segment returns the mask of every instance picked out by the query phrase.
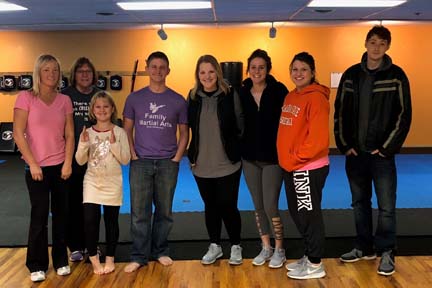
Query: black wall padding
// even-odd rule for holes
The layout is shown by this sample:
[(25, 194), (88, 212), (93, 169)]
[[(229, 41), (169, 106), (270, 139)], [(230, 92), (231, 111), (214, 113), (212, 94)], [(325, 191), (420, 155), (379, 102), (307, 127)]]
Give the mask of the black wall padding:
[(224, 78), (231, 85), (238, 91), (241, 86), (241, 85), (243, 78), (243, 63), (241, 62), (222, 62), (220, 63)]
[(12, 131), (13, 133), (13, 122), (2, 122), (4, 123), (0, 123), (0, 152), (14, 152), (15, 150), (15, 143), (14, 141)]

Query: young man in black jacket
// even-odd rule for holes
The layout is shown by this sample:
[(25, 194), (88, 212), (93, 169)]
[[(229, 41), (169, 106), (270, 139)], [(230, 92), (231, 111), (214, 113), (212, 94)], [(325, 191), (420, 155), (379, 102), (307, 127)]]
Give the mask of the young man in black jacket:
[[(369, 260), (377, 258), (375, 252), (381, 253), (381, 259), (377, 273), (383, 275), (392, 275), (395, 271), (395, 262), (394, 255), (396, 243), (396, 190), (397, 178), (395, 160), (395, 154), (398, 153), (409, 131), (411, 120), (411, 102), (409, 82), (403, 70), (394, 64), (386, 52), (390, 48), (391, 34), (389, 30), (383, 26), (374, 26), (367, 34), (365, 45), (367, 51), (363, 54), (361, 62), (349, 68), (342, 76), (335, 101), (334, 130), (336, 144), (341, 153), (346, 154), (346, 171), (350, 185), (357, 235), (354, 249), (339, 258), (344, 262), (355, 262), (359, 260)], [(378, 221), (374, 238), (373, 234), (371, 198), (373, 183), (379, 208)]]

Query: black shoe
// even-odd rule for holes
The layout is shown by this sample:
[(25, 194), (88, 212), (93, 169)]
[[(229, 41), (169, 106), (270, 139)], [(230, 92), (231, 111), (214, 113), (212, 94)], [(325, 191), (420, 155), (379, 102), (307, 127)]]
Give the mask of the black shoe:
[(342, 255), (341, 254), (340, 260), (343, 262), (351, 263), (352, 262), (356, 262), (360, 260), (372, 260), (376, 259), (376, 254), (364, 255), (363, 251), (359, 250), (356, 248), (355, 248), (349, 252)]
[(387, 251), (383, 252), (381, 258), (377, 273), (381, 275), (387, 276), (392, 275), (395, 271), (395, 259), (393, 254), (391, 250), (389, 251)]

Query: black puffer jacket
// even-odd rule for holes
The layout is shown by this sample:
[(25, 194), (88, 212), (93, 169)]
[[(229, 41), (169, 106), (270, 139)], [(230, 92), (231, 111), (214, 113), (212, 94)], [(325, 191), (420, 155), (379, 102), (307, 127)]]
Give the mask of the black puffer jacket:
[(253, 84), (250, 78), (245, 80), (240, 90), (240, 99), (242, 104), (245, 121), (245, 129), (241, 144), (242, 158), (251, 161), (260, 161), (277, 164), (278, 160), (276, 146), (277, 133), (281, 111), (285, 96), (289, 93), (285, 85), (277, 81), (272, 75), (267, 75), (266, 80), (266, 86), (261, 97), (259, 109), (250, 91)]
[[(392, 64), (390, 56), (384, 55), (383, 64), (379, 70), (375, 72), (375, 76), (372, 87), (372, 94), (369, 111), (368, 128), (365, 143), (368, 152), (377, 149), (385, 156), (392, 156), (399, 151), (409, 131), (412, 116), (410, 91), (409, 82), (403, 70), (396, 65)], [(367, 53), (362, 56), (362, 62), (351, 67), (343, 74), (339, 86), (335, 102), (334, 129), (335, 138), (338, 149), (344, 154), (352, 148), (359, 152), (358, 126), (359, 110), (359, 98), (360, 84), (365, 73), (369, 73), (366, 68)]]

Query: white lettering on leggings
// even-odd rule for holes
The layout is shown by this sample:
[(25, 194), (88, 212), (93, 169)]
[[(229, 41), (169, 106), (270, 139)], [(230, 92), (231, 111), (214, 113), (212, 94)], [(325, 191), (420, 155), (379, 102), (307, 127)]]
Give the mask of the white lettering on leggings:
[(299, 212), (302, 209), (306, 209), (309, 211), (313, 210), (310, 190), (310, 186), (309, 171), (296, 171), (293, 173), (294, 179), (294, 183), (297, 199), (297, 208)]

